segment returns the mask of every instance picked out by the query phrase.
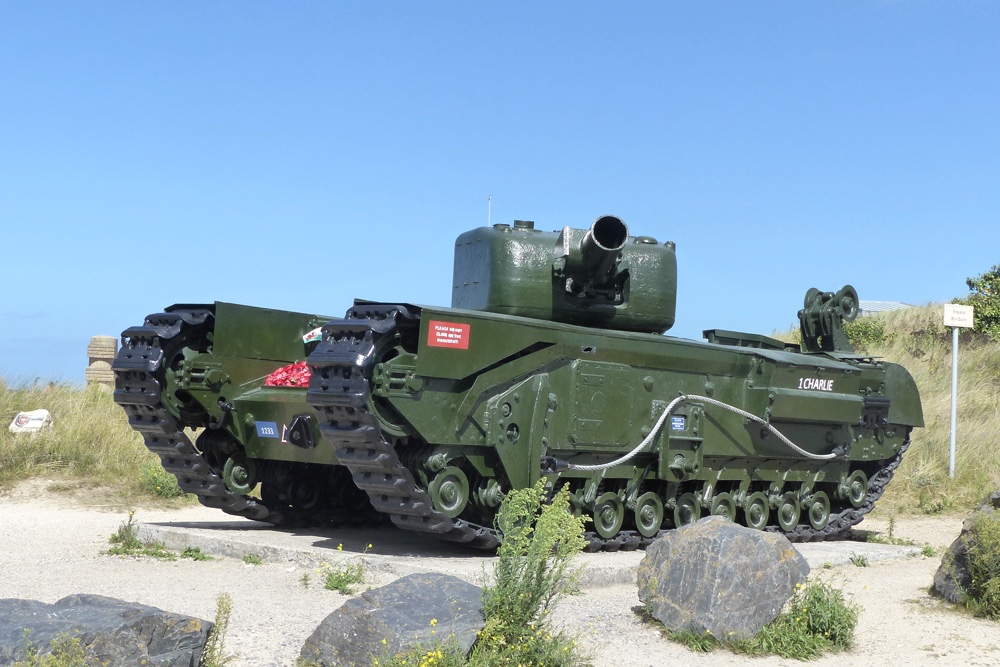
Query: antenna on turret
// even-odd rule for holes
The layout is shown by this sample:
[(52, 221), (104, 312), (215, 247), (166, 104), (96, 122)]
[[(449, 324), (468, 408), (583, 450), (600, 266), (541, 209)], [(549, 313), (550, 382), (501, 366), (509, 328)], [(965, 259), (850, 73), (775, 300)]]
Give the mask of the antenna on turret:
[(491, 202), (492, 196), (488, 194), (488, 219), (487, 226), (491, 226)]

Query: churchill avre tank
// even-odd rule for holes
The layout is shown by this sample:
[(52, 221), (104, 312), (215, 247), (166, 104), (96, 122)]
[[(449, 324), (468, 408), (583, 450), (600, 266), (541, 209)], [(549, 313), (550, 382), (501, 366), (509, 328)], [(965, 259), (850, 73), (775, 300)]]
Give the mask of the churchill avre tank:
[(569, 484), (575, 509), (589, 517), (589, 548), (611, 550), (643, 547), (664, 531), (711, 513), (800, 541), (842, 535), (874, 507), (923, 419), (917, 387), (904, 367), (853, 352), (842, 325), (858, 316), (858, 294), (848, 285), (834, 293), (810, 289), (800, 312), (801, 345), (756, 334), (708, 329), (704, 343), (662, 335), (674, 324), (677, 274), (674, 243), (631, 235), (620, 218), (603, 216), (587, 228), (542, 232), (526, 221), (471, 230), (456, 240), (452, 307), (356, 301), (342, 319), (223, 303), (173, 306), (122, 333), (122, 348), (114, 362), (117, 401), (184, 490), (229, 513), (274, 523), (366, 522), (388, 517), (395, 525), (485, 549), (499, 544), (492, 523), (505, 492), (546, 479), (554, 487)]

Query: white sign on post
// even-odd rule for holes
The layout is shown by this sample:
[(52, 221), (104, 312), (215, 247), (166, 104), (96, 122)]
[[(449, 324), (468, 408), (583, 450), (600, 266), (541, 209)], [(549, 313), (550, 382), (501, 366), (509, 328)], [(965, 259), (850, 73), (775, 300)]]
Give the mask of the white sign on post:
[(944, 315), (943, 322), (945, 326), (963, 328), (969, 328), (973, 327), (974, 307), (955, 304), (944, 304)]
[(955, 463), (956, 437), (958, 364), (958, 328), (972, 328), (974, 324), (974, 307), (955, 304), (944, 304), (943, 321), (944, 325), (953, 328), (953, 358), (952, 379), (951, 424), (949, 470), (949, 477), (954, 479)]

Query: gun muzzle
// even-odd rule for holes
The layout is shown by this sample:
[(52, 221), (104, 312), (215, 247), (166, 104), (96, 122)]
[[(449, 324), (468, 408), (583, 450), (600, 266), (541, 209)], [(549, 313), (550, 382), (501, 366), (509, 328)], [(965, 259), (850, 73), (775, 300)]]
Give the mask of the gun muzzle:
[(611, 274), (628, 237), (628, 228), (622, 220), (614, 216), (603, 216), (594, 222), (580, 243), (580, 270), (596, 282), (601, 282)]

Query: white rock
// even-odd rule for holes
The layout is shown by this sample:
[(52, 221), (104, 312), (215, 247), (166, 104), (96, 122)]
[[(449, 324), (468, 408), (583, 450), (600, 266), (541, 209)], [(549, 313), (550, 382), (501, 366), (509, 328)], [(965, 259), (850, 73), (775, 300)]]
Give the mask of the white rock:
[(10, 433), (36, 433), (52, 425), (52, 419), (48, 410), (42, 409), (20, 412), (15, 417), (9, 427)]

